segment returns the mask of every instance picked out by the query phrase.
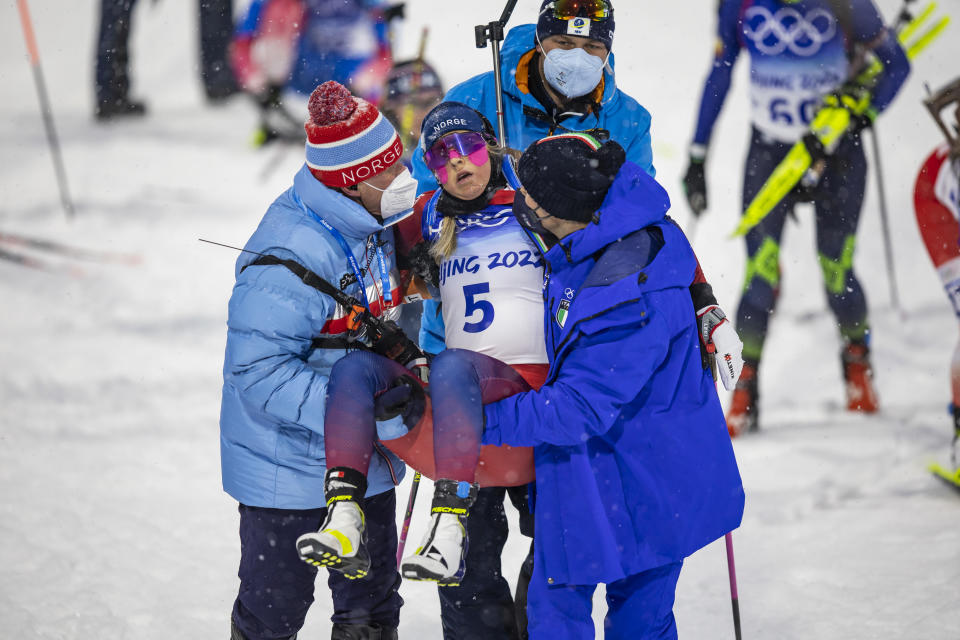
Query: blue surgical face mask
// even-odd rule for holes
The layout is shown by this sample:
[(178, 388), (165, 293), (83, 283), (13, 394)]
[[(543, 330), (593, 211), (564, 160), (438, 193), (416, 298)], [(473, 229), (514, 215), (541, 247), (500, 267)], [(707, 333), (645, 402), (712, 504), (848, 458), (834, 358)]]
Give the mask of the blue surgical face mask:
[(556, 48), (549, 51), (544, 58), (544, 76), (551, 87), (569, 99), (585, 95), (594, 90), (601, 81), (606, 60), (590, 54), (581, 48), (565, 49)]

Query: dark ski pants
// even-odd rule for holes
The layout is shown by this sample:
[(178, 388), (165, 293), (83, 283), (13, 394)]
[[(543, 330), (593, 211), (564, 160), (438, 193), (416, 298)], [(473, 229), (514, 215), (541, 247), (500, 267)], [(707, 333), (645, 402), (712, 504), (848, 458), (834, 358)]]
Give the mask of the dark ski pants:
[[(609, 640), (676, 640), (678, 636), (673, 611), (677, 583), (683, 563), (674, 563), (639, 573), (606, 585), (606, 598), (608, 610), (604, 623), (604, 639)], [(531, 640), (580, 640), (594, 637), (594, 623), (592, 617), (593, 595), (597, 585), (551, 585), (540, 564), (535, 562), (528, 594), (528, 627)]]
[[(303, 626), (307, 612), (314, 599), (314, 585), (318, 570), (300, 560), (295, 549), (295, 541), (300, 535), (319, 529), (326, 515), (326, 509), (288, 510), (251, 507), (240, 504), (241, 561), (239, 570), (240, 588), (232, 613), (233, 622), (248, 640), (276, 640), (290, 638)], [(371, 572), (363, 579), (349, 580), (338, 572), (330, 571), (327, 580), (334, 603), (333, 622), (343, 624), (365, 624), (390, 628), (398, 627), (400, 606), (404, 603), (398, 592), (400, 577), (396, 569), (397, 534), (395, 520), (395, 492), (391, 490), (365, 500), (368, 546), (372, 561)]]
[(237, 91), (238, 87), (231, 67), (228, 62), (228, 49), (234, 29), (233, 14), (233, 0), (199, 0), (199, 19), (201, 74), (207, 96), (213, 98), (223, 97)]
[(516, 606), (508, 584), (502, 574), (501, 555), (508, 536), (508, 524), (504, 506), (505, 496), (509, 493), (513, 503), (520, 513), (520, 530), (524, 535), (533, 536), (532, 516), (527, 505), (526, 487), (487, 487), (479, 490), (477, 500), (471, 508), (467, 524), (469, 544), (464, 578), (458, 587), (438, 587), (444, 640), (514, 640), (525, 637), (525, 612), (516, 609), (525, 606), (526, 584), (519, 585)]
[(101, 0), (100, 23), (97, 44), (97, 54), (95, 74), (95, 92), (98, 103), (103, 104), (127, 98), (130, 86), (128, 67), (128, 45), (130, 32), (132, 9), (137, 0)]
[[(138, 0), (101, 0), (101, 9), (95, 75), (95, 92), (98, 103), (102, 104), (127, 99), (130, 86), (129, 63), (129, 41), (133, 8)], [(206, 92), (209, 97), (222, 97), (236, 91), (236, 82), (231, 68), (227, 60), (227, 52), (234, 28), (232, 0), (198, 0), (199, 14), (201, 73)]]
[[(853, 270), (856, 235), (864, 194), (867, 168), (860, 137), (845, 139), (828, 162), (826, 170), (819, 184), (808, 192), (793, 191), (746, 235), (747, 267), (743, 294), (737, 314), (737, 329), (744, 346), (743, 355), (746, 360), (756, 362), (760, 360), (770, 317), (774, 310), (780, 285), (781, 265), (779, 258), (780, 243), (787, 217), (798, 202), (812, 201), (814, 205), (818, 259), (829, 306), (836, 319), (841, 335), (848, 340), (866, 340), (869, 332), (866, 303), (863, 289)], [(792, 145), (769, 140), (754, 130), (746, 164), (743, 188), (743, 210), (747, 207)]]

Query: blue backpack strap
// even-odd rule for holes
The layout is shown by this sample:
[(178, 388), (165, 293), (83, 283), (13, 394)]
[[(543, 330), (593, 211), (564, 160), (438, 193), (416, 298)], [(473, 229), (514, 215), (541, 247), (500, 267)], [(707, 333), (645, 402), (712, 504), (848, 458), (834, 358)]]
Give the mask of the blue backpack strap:
[(439, 222), (436, 210), (436, 207), (442, 192), (442, 190), (438, 188), (424, 207), (421, 217), (421, 232), (422, 236), (426, 241), (431, 242), (435, 240), (439, 227)]

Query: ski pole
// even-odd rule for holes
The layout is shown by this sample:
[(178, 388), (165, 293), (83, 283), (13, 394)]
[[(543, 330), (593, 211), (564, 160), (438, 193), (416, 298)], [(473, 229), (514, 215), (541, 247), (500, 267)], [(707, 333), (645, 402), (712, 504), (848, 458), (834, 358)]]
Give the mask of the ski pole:
[(498, 133), (501, 146), (507, 147), (502, 83), (501, 78), (500, 51), (500, 43), (504, 38), (504, 28), (517, 4), (517, 0), (508, 0), (501, 16), (498, 20), (491, 22), (486, 25), (476, 25), (475, 30), (476, 48), (485, 48), (490, 41), (492, 49), (495, 84), (495, 96), (496, 100)]
[(41, 112), (57, 178), (62, 204), (68, 217), (73, 217), (75, 210), (68, 190), (67, 179), (59, 144), (53, 120), (52, 111), (46, 88), (39, 57), (38, 49), (26, 0), (17, 0), (17, 4), (32, 70), (41, 108)]
[(879, 202), (881, 222), (889, 284), (890, 288), (891, 302), (894, 309), (899, 310), (899, 299), (896, 281), (892, 245), (888, 217), (888, 210), (885, 189), (876, 124), (871, 129), (871, 137)]
[(732, 533), (725, 534), (725, 540), (729, 579), (733, 616), (735, 635), (736, 640), (741, 640), (741, 630), (736, 575), (732, 537)]
[(402, 558), (417, 493), (422, 474), (416, 470), (413, 480), (403, 523), (398, 542), (397, 559), (397, 567), (399, 568)]

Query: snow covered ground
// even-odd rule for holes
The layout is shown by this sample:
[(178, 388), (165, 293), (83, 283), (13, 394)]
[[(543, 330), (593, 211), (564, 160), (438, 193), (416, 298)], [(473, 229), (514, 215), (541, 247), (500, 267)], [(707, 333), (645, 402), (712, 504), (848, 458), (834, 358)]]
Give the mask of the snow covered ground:
[[(200, 237), (241, 245), (302, 161), (302, 151), (252, 150), (248, 144), (255, 113), (242, 99), (213, 110), (202, 103), (197, 67), (195, 2), (140, 3), (134, 19), (133, 57), (134, 92), (150, 102), (150, 117), (98, 127), (91, 119), (93, 42), (99, 2), (32, 2), (33, 17), (78, 216), (70, 222), (62, 214), (14, 2), (0, 5), (0, 229), (140, 257), (136, 266), (46, 258), (75, 271), (47, 272), (0, 263), (0, 638), (161, 640), (226, 637), (239, 557), (236, 504), (220, 490), (217, 424), (225, 315), (235, 254), (199, 242)], [(843, 413), (837, 335), (821, 292), (808, 211), (788, 229), (784, 250), (785, 284), (770, 338), (761, 381), (763, 433), (735, 442), (748, 497), (743, 527), (734, 534), (745, 639), (960, 638), (960, 496), (930, 479), (924, 468), (929, 460), (947, 461), (949, 434), (947, 370), (958, 328), (918, 236), (910, 202), (918, 164), (941, 137), (919, 104), (926, 81), (936, 88), (960, 73), (957, 25), (915, 64), (914, 74), (881, 125), (902, 314), (891, 309), (873, 182), (866, 200), (856, 262), (871, 303), (877, 380), (884, 410), (876, 417)], [(653, 112), (656, 165), (684, 223), (689, 217), (678, 186), (699, 94), (712, 50), (713, 0), (654, 3), (618, 0), (618, 82)], [(743, 272), (743, 243), (725, 238), (736, 221), (747, 126), (746, 65), (742, 62), (713, 143), (709, 167), (711, 211), (695, 231), (697, 251), (727, 313), (735, 311)], [(490, 52), (472, 48), (472, 26), (498, 17), (502, 4), (412, 0), (399, 54), (412, 55), (421, 23), (432, 25), (428, 54), (448, 84), (489, 68)], [(723, 544), (718, 542), (692, 557), (681, 579), (676, 610), (682, 638), (733, 638)], [(439, 638), (438, 606), (433, 586), (406, 583), (401, 637)], [(327, 638), (330, 607), (323, 582), (301, 638)], [(511, 581), (525, 550), (524, 540), (512, 537), (504, 557)], [(530, 21), (538, 2), (522, 0), (513, 22)], [(429, 500), (422, 499), (411, 536), (420, 536)], [(960, 17), (960, 0), (941, 0), (942, 8)], [(891, 17), (899, 4), (883, 0), (881, 7)]]

